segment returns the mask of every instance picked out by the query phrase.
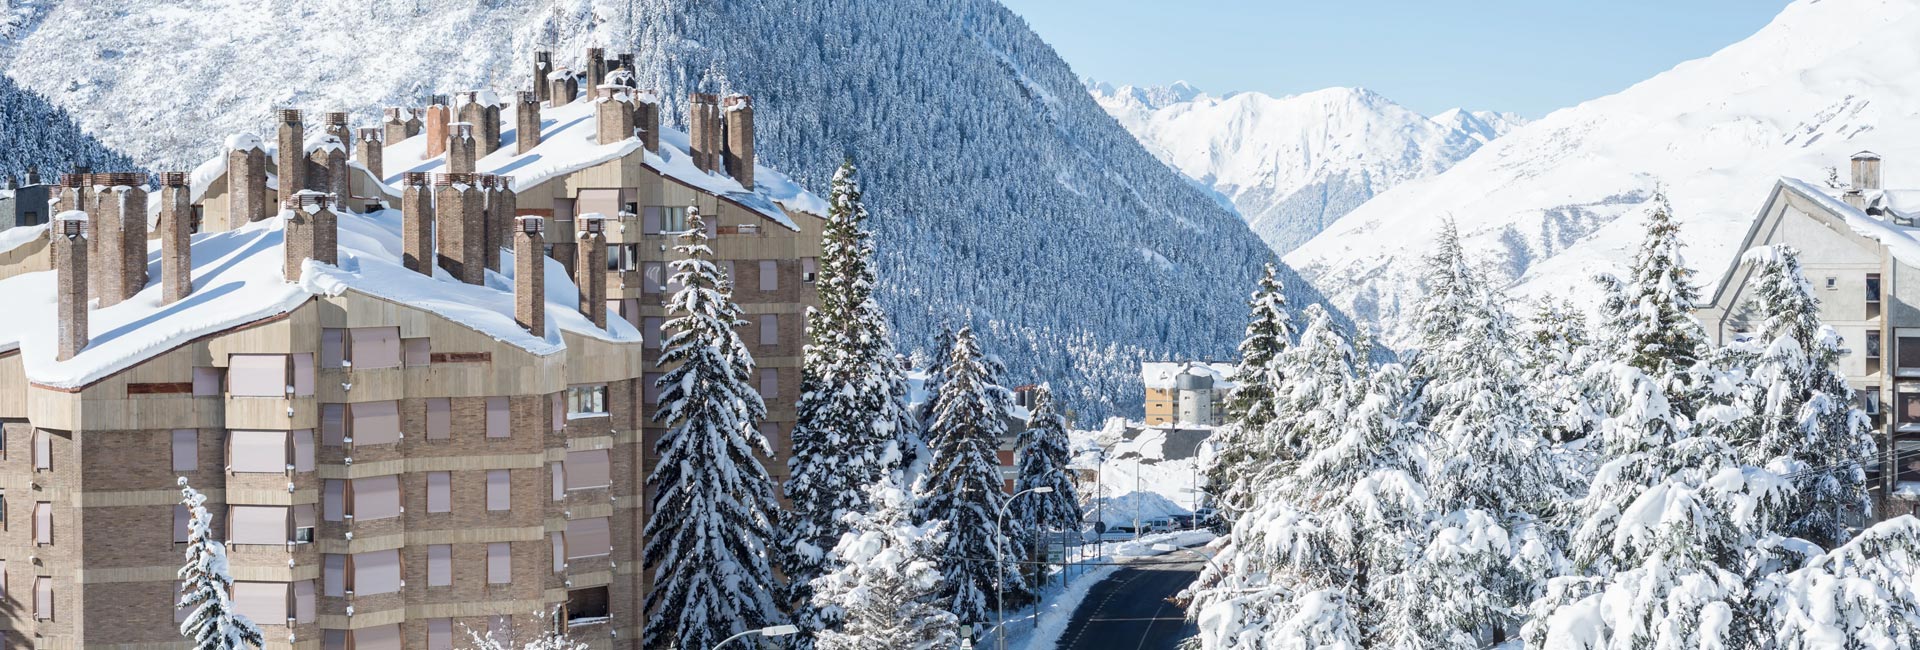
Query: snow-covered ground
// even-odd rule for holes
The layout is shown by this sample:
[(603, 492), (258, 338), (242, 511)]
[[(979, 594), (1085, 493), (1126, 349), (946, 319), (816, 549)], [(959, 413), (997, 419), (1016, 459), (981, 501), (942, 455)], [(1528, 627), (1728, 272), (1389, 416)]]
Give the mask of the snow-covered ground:
[(1143, 429), (1141, 425), (1113, 417), (1098, 431), (1072, 431), (1076, 453), (1073, 468), (1093, 470), (1100, 479), (1096, 486), (1082, 486), (1082, 501), (1089, 522), (1104, 520), (1110, 526), (1133, 527), (1135, 520), (1142, 521), (1192, 514), (1203, 502), (1200, 456), (1192, 454), (1167, 453), (1169, 435), (1198, 436), (1191, 427), (1175, 435), (1164, 429)]
[[(1156, 546), (1170, 546), (1178, 548), (1194, 548), (1215, 540), (1212, 532), (1202, 530), (1162, 533), (1123, 542), (1106, 542), (1096, 546), (1087, 546), (1078, 561), (1088, 564), (1068, 566), (1064, 571), (1066, 578), (1063, 582), (1058, 577), (1044, 590), (1038, 606), (1008, 613), (1007, 636), (1009, 650), (1053, 650), (1090, 589), (1122, 567), (1112, 563), (1132, 558), (1150, 557), (1184, 552), (1157, 550)], [(975, 647), (993, 648), (992, 637), (988, 636)]]

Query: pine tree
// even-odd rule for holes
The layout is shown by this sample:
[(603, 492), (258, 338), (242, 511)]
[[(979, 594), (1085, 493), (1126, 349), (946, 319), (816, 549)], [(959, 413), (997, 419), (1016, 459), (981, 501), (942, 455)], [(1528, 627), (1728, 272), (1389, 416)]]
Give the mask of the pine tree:
[(1916, 589), (1914, 565), (1920, 562), (1920, 520), (1906, 515), (1872, 526), (1844, 545), (1806, 563), (1804, 568), (1772, 577), (1759, 587), (1759, 600), (1767, 606), (1771, 646), (1780, 650), (1810, 650), (1826, 648), (1920, 648), (1920, 589)]
[(1272, 419), (1278, 387), (1285, 379), (1278, 364), (1282, 355), (1292, 346), (1295, 334), (1284, 291), (1276, 276), (1276, 269), (1269, 263), (1257, 289), (1248, 302), (1250, 314), (1245, 336), (1239, 346), (1240, 361), (1232, 376), (1235, 387), (1227, 399), (1225, 425), (1217, 429), (1211, 441), (1214, 452), (1205, 469), (1205, 479), (1216, 508), (1228, 522), (1252, 507), (1246, 500), (1249, 477), (1265, 463), (1255, 448)]
[(1594, 365), (1596, 355), (1588, 334), (1584, 317), (1572, 304), (1565, 301), (1549, 299), (1543, 301), (1528, 324), (1527, 344), (1523, 349), (1524, 375), (1549, 419), (1546, 429), (1546, 437), (1557, 442), (1568, 442), (1585, 438), (1594, 431), (1605, 415), (1597, 406), (1588, 370)]
[[(826, 569), (825, 551), (846, 532), (844, 514), (867, 510), (866, 487), (899, 473), (919, 446), (917, 422), (905, 410), (906, 379), (897, 362), (885, 313), (874, 299), (873, 243), (864, 223), (868, 215), (860, 200), (861, 187), (851, 160), (841, 166), (834, 178), (817, 283), (822, 307), (809, 311), (802, 383), (785, 492), (792, 506), (782, 539), (780, 565), (789, 582), (787, 601), (795, 609), (795, 620), (809, 630), (825, 629), (833, 621), (820, 619), (809, 605), (811, 581)], [(795, 641), (804, 647), (810, 636)]]
[(668, 428), (655, 446), (659, 462), (647, 485), (655, 495), (653, 515), (647, 519), (645, 564), (654, 573), (655, 587), (646, 600), (650, 615), (645, 632), (651, 645), (705, 649), (733, 634), (778, 621), (780, 588), (768, 559), (780, 506), (761, 458), (771, 455), (771, 446), (756, 428), (766, 409), (751, 385), (754, 361), (735, 330), (742, 322), (739, 309), (717, 276), (698, 210), (689, 208), (689, 227), (675, 248), (681, 257), (669, 263), (680, 290), (669, 299), (661, 366), (670, 368), (658, 382), (662, 390), (661, 406), (652, 419)]
[[(1064, 419), (1058, 413), (1049, 387), (1043, 384), (1033, 388), (1033, 403), (1025, 429), (1018, 438), (1019, 457), (1015, 495), (1040, 487), (1051, 488), (1051, 493), (1030, 493), (1010, 503), (1010, 525), (1017, 523), (1033, 557), (1045, 557), (1040, 551), (1051, 534), (1062, 533), (1078, 534), (1084, 516), (1068, 465), (1071, 461), (1070, 442)], [(1035, 571), (1044, 575), (1044, 564)]]
[(1741, 392), (1751, 417), (1735, 439), (1747, 464), (1781, 467), (1793, 475), (1798, 496), (1783, 531), (1832, 549), (1850, 538), (1849, 525), (1866, 517), (1870, 504), (1865, 473), (1876, 452), (1867, 417), (1855, 404), (1853, 391), (1835, 367), (1847, 353), (1835, 331), (1819, 320), (1819, 302), (1802, 272), (1797, 251), (1785, 245), (1753, 249), (1744, 257), (1757, 271), (1748, 310), (1763, 319), (1754, 335), (1764, 348), (1753, 364), (1748, 387)]
[(212, 519), (205, 506), (206, 497), (188, 485), (184, 476), (178, 480), (183, 504), (189, 509), (189, 535), (185, 557), (186, 561), (177, 574), (183, 584), (177, 608), (190, 611), (180, 628), (181, 634), (191, 640), (196, 650), (234, 650), (242, 648), (262, 648), (265, 642), (261, 629), (238, 610), (231, 598), (234, 582), (229, 569), (225, 545), (212, 534)]
[(1657, 195), (1646, 225), (1647, 235), (1631, 263), (1629, 276), (1619, 285), (1619, 292), (1605, 325), (1607, 342), (1614, 347), (1609, 353), (1653, 377), (1670, 398), (1677, 413), (1691, 419), (1699, 406), (1695, 379), (1689, 375), (1712, 348), (1705, 329), (1691, 313), (1702, 305), (1698, 289), (1693, 283), (1694, 271), (1686, 266), (1680, 254), (1679, 228), (1664, 195)]
[(866, 499), (872, 512), (849, 512), (846, 516), (848, 530), (832, 551), (832, 571), (815, 579), (811, 590), (812, 606), (829, 614), (840, 626), (817, 633), (816, 646), (824, 650), (942, 650), (959, 646), (958, 619), (946, 609), (940, 595), (944, 587), (940, 558), (948, 539), (945, 521), (921, 525), (912, 522), (913, 499), (888, 479), (872, 486)]
[(1008, 538), (998, 530), (997, 516), (1006, 499), (995, 453), (1004, 431), (1003, 411), (988, 382), (988, 370), (970, 327), (957, 331), (938, 398), (939, 405), (927, 433), (932, 455), (932, 465), (919, 509), (920, 520), (946, 522), (949, 535), (941, 557), (941, 572), (947, 582), (942, 595), (950, 600), (951, 611), (964, 623), (987, 623), (996, 606), (995, 594), (1003, 579), (1006, 594), (1015, 596), (1025, 590), (1020, 574), (1009, 566), (995, 566), (997, 552), (1013, 550)]

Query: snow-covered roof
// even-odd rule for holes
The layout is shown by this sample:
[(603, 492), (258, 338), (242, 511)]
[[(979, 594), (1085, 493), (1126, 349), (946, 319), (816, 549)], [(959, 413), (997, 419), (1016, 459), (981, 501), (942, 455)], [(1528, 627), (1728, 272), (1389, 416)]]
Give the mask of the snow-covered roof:
[(1213, 386), (1217, 389), (1233, 387), (1230, 379), (1236, 368), (1235, 364), (1220, 362), (1144, 362), (1142, 366), (1142, 379), (1146, 388), (1155, 389), (1170, 389), (1176, 387), (1179, 376), (1188, 374), (1210, 378)]
[[(524, 154), (517, 153), (517, 106), (509, 106), (501, 111), (503, 127), (501, 148), (475, 162), (475, 171), (508, 176), (515, 191), (523, 191), (558, 176), (620, 158), (643, 148), (637, 137), (603, 145), (598, 143), (593, 101), (580, 100), (555, 108), (543, 108), (541, 143)], [(726, 174), (705, 172), (695, 167), (688, 152), (690, 142), (686, 133), (662, 127), (659, 153), (644, 152), (643, 164), (662, 175), (743, 206), (789, 229), (799, 230), (792, 216), (793, 210), (824, 217), (828, 210), (827, 203), (779, 172), (756, 164), (755, 186), (751, 191)], [(424, 134), (396, 142), (388, 142), (383, 152), (388, 184), (398, 184), (407, 172), (444, 172), (445, 156), (424, 159), (427, 140)]]
[[(1920, 266), (1920, 228), (1899, 225), (1886, 218), (1898, 214), (1914, 214), (1894, 208), (1895, 212), (1882, 212), (1876, 216), (1853, 206), (1818, 186), (1800, 179), (1784, 177), (1780, 180), (1780, 187), (1814, 202), (1832, 214), (1843, 219), (1856, 234), (1879, 241), (1894, 258), (1909, 266)], [(1890, 205), (1904, 204), (1910, 206), (1920, 204), (1920, 192), (1903, 190), (1899, 191), (1878, 191), (1879, 196), (1890, 201)]]
[(5, 230), (0, 230), (0, 253), (6, 253), (34, 240), (44, 237), (49, 225), (44, 223), (39, 225), (9, 228)]
[(639, 331), (623, 319), (609, 319), (607, 330), (597, 328), (577, 310), (578, 290), (561, 264), (547, 258), (545, 273), (547, 331), (536, 336), (515, 324), (511, 251), (503, 253), (502, 272), (486, 272), (484, 285), (465, 285), (437, 268), (432, 278), (407, 269), (401, 263), (401, 212), (390, 209), (372, 214), (339, 213), (338, 266), (308, 261), (299, 278), (284, 278), (283, 218), (271, 218), (230, 231), (192, 235), (193, 293), (182, 301), (160, 304), (159, 241), (149, 242), (149, 285), (127, 301), (89, 311), (90, 345), (69, 361), (57, 361), (54, 272), (27, 273), (0, 281), (0, 303), (24, 309), (28, 316), (14, 319), (0, 333), (0, 351), (19, 349), (28, 381), (58, 388), (79, 388), (197, 338), (289, 312), (316, 296), (336, 296), (353, 291), (434, 313), (536, 355), (550, 355), (565, 350), (562, 330), (608, 341), (638, 342)]

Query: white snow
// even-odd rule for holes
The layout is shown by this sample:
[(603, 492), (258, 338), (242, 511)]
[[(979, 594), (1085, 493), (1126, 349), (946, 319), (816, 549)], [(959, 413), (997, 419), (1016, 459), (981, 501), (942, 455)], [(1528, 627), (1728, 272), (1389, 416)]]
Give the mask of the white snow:
[(1514, 284), (1518, 298), (1552, 295), (1590, 304), (1597, 294), (1588, 279), (1595, 272), (1622, 269), (1642, 235), (1642, 220), (1654, 190), (1662, 187), (1672, 201), (1698, 282), (1709, 287), (1737, 253), (1735, 249), (1776, 178), (1824, 178), (1827, 166), (1839, 166), (1844, 181), (1848, 156), (1865, 148), (1885, 154), (1886, 187), (1920, 187), (1920, 119), (1920, 59), (1913, 55), (1910, 36), (1920, 32), (1920, 0), (1798, 0), (1758, 33), (1703, 59), (1687, 62), (1623, 91), (1553, 113), (1492, 142), (1444, 173), (1401, 185), (1374, 198), (1285, 257), (1339, 307), (1395, 344), (1405, 344), (1412, 300), (1419, 295), (1420, 265), (1445, 220), (1454, 220), (1471, 255), (1494, 260), (1493, 278)]
[(0, 253), (6, 253), (32, 241), (45, 237), (49, 224), (42, 224), (37, 225), (0, 230)]
[(54, 272), (43, 271), (0, 280), (0, 303), (17, 306), (38, 317), (22, 318), (0, 332), (0, 350), (19, 348), (28, 381), (56, 388), (78, 388), (198, 337), (290, 311), (316, 296), (336, 296), (350, 290), (435, 313), (535, 355), (551, 355), (564, 349), (561, 330), (608, 341), (640, 341), (639, 331), (622, 319), (609, 319), (608, 330), (600, 330), (577, 311), (578, 291), (559, 263), (546, 259), (547, 332), (536, 336), (514, 323), (511, 252), (503, 253), (503, 273), (487, 272), (485, 286), (460, 283), (438, 270), (433, 278), (405, 269), (400, 262), (401, 213), (389, 210), (367, 215), (339, 213), (338, 266), (307, 262), (300, 278), (284, 278), (283, 218), (271, 218), (231, 231), (192, 236), (194, 293), (176, 303), (160, 305), (161, 277), (158, 240), (149, 241), (149, 285), (129, 300), (89, 312), (90, 344), (70, 361), (55, 361)]
[(1232, 388), (1233, 384), (1228, 380), (1236, 370), (1236, 365), (1228, 362), (1144, 362), (1142, 366), (1142, 380), (1146, 388), (1169, 389), (1174, 387), (1177, 377), (1182, 374), (1192, 374), (1212, 377), (1215, 388)]

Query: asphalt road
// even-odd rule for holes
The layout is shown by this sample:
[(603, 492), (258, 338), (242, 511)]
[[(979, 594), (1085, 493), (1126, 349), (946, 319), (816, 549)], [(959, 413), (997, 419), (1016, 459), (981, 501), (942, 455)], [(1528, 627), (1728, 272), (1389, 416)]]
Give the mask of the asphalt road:
[(1142, 559), (1147, 565), (1123, 567), (1104, 580), (1092, 586), (1061, 637), (1059, 650), (1174, 650), (1180, 641), (1197, 633), (1195, 627), (1184, 619), (1184, 610), (1167, 601), (1194, 580), (1201, 566), (1197, 559), (1181, 564), (1162, 564), (1181, 561), (1178, 556), (1160, 556)]

